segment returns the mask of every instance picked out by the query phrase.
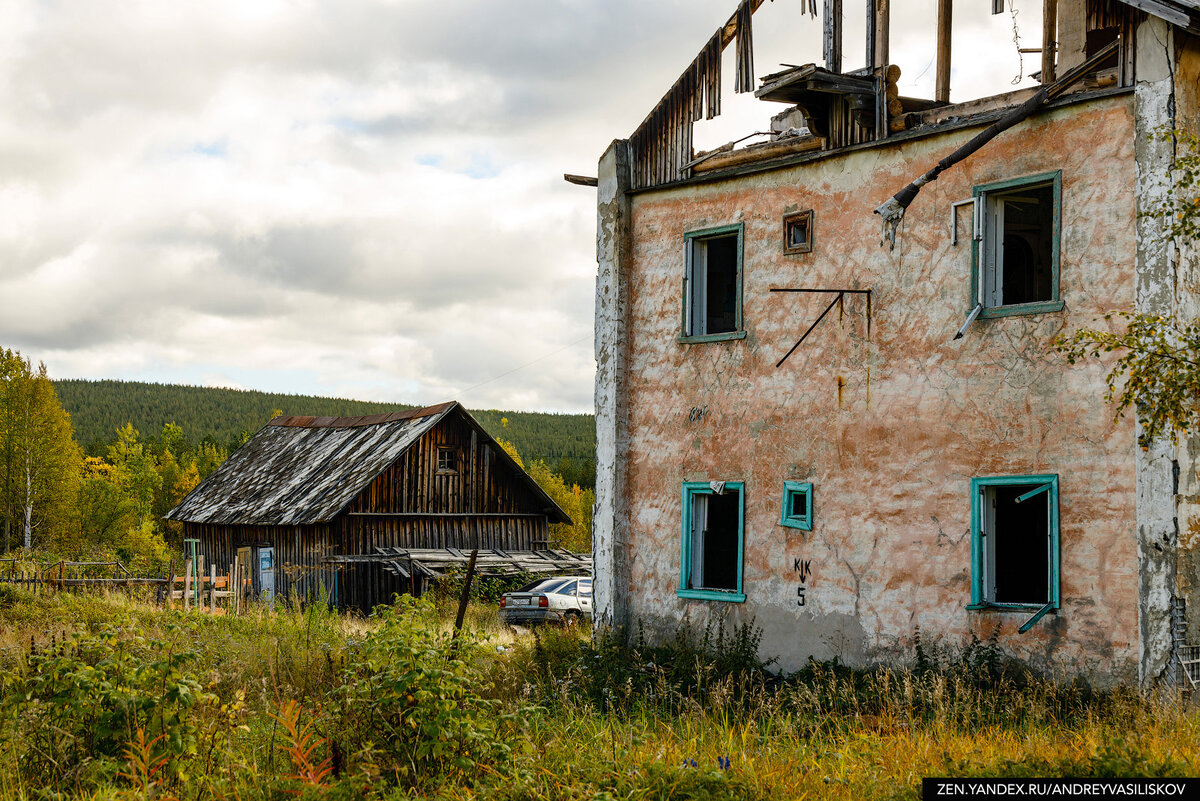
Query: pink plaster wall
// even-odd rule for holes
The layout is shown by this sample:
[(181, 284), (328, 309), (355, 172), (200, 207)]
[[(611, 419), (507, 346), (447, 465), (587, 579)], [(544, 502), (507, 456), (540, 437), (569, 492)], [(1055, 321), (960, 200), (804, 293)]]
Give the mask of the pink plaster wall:
[[(1070, 367), (1049, 348), (1053, 336), (1089, 324), (1104, 310), (1132, 306), (1135, 249), (1132, 98), (1124, 95), (1064, 108), (1022, 123), (924, 189), (910, 208), (893, 252), (881, 246), (877, 205), (978, 131), (970, 129), (828, 158), (772, 172), (634, 196), (629, 389), (629, 502), (632, 615), (652, 625), (670, 627), (683, 617), (702, 624), (714, 612), (764, 627), (763, 651), (795, 669), (811, 655), (865, 664), (909, 649), (915, 628), (952, 646), (998, 627), (1001, 647), (1042, 667), (1110, 679), (1135, 679), (1137, 638), (1134, 461), (1136, 444), (1131, 419), (1115, 423), (1103, 397), (1104, 364)], [(959, 210), (960, 245), (950, 245), (950, 203), (971, 197), (972, 185), (1062, 170), (1061, 295), (1067, 307), (1060, 313), (977, 321), (960, 341), (951, 340), (969, 306), (969, 209)], [(970, 477), (1034, 473), (1060, 474), (1062, 609), (1022, 635), (1015, 631), (1029, 614), (970, 610)], [(716, 479), (746, 481), (745, 604), (679, 600), (681, 481)], [(744, 222), (744, 341), (679, 344), (684, 232)], [(872, 327), (868, 341), (863, 297), (847, 297), (780, 369), (774, 365), (829, 302), (829, 296), (771, 294), (769, 287), (872, 288)], [(778, 524), (784, 479), (815, 483), (815, 531), (803, 532)], [(815, 209), (814, 252), (783, 256), (780, 219), (789, 211)], [(811, 561), (803, 608), (797, 602), (796, 558)], [(688, 422), (692, 407), (708, 407), (703, 420)]]

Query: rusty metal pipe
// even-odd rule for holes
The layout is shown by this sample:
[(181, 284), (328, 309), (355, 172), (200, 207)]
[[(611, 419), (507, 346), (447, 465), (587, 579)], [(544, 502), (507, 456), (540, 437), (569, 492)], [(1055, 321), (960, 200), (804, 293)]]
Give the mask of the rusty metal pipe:
[(965, 159), (980, 149), (998, 134), (1012, 127), (1030, 116), (1049, 100), (1063, 93), (1080, 79), (1093, 70), (1116, 50), (1119, 43), (1118, 39), (1108, 45), (1084, 62), (1064, 75), (1052, 84), (1046, 85), (1028, 100), (1010, 111), (939, 162), (930, 170), (898, 192), (874, 210), (883, 218), (884, 237), (894, 249), (896, 232), (906, 210), (923, 186), (937, 179), (940, 173)]

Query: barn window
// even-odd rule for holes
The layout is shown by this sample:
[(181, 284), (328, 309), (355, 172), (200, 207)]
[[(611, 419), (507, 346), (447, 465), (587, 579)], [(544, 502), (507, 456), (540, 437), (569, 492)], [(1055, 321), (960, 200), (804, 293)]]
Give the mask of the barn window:
[(437, 472), (442, 473), (455, 473), (458, 471), (457, 456), (457, 450), (449, 447), (442, 447), (438, 449), (437, 460)]
[(742, 583), (744, 531), (744, 484), (740, 482), (715, 482), (687, 482), (683, 483), (680, 587), (676, 595), (686, 598), (740, 602), (745, 600)]
[(784, 481), (784, 487), (781, 520), (781, 525), (808, 531), (812, 531), (813, 521), (813, 484), (806, 482)]
[(1061, 173), (1056, 172), (1007, 181), (975, 186), (974, 196), (977, 207), (976, 248), (972, 271), (971, 306), (982, 318), (1060, 311), (1064, 305), (1059, 296), (1059, 256)]
[(813, 248), (812, 238), (813, 210), (807, 210), (786, 215), (783, 219), (784, 254), (798, 254), (811, 252)]
[(683, 287), (683, 321), (680, 342), (702, 342), (744, 338), (742, 315), (742, 250), (743, 228), (741, 224), (686, 233), (685, 238), (685, 265)]
[(1052, 474), (979, 478), (971, 479), (972, 577), (971, 608), (987, 608), (991, 607), (1047, 611), (1059, 608), (1060, 599), (1059, 572), (1059, 507), (1058, 476)]

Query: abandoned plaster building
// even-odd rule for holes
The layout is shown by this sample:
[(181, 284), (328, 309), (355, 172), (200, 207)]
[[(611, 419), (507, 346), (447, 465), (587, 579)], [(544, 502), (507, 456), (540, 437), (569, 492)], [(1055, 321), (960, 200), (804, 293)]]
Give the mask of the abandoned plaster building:
[[(1200, 638), (1200, 492), (1195, 439), (1163, 440), (1142, 451), (1132, 415), (1116, 421), (1104, 398), (1108, 361), (1069, 367), (1051, 342), (1116, 308), (1192, 318), (1197, 314), (1197, 271), (1144, 212), (1160, 200), (1176, 153), (1172, 138), (1153, 136), (1161, 128), (1200, 129), (1200, 5), (1193, 0), (1045, 0), (1040, 87), (950, 104), (950, 0), (939, 1), (936, 96), (931, 100), (899, 97), (888, 55), (889, 0), (869, 4), (865, 68), (841, 70), (840, 0), (825, 0), (824, 66), (791, 67), (753, 82), (751, 21), (762, 0), (744, 0), (631, 137), (613, 142), (599, 161), (596, 403), (599, 465), (594, 544), (598, 622), (674, 629), (682, 619), (701, 625), (717, 616), (762, 627), (761, 650), (792, 670), (811, 657), (863, 664), (903, 657), (916, 630), (954, 646), (977, 634), (1041, 669), (1108, 682), (1182, 681)], [(770, 142), (697, 154), (692, 145), (692, 122), (720, 111), (720, 55), (736, 41), (738, 91), (753, 91), (775, 114)]]
[(549, 523), (570, 523), (568, 516), (459, 403), (452, 402), (401, 412), (348, 418), (285, 416), (272, 419), (165, 516), (183, 524), (185, 538), (198, 539), (198, 553), (221, 571), (238, 556), (241, 564), (251, 566), (255, 592), (307, 598), (319, 592), (335, 606), (367, 612), (399, 593), (420, 594), (431, 571), (409, 555), (413, 552), (482, 549), (507, 556), (549, 547)]

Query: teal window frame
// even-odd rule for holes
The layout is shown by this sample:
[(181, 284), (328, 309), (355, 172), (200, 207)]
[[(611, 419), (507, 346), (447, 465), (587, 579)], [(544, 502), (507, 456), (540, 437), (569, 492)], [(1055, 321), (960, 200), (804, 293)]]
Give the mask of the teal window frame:
[[(1059, 474), (1031, 474), (1027, 475), (979, 477), (971, 478), (971, 601), (967, 609), (995, 609), (1024, 611), (1057, 610), (1061, 607), (1060, 566)], [(985, 545), (982, 540), (983, 492), (988, 486), (1039, 485), (1034, 491), (1024, 494), (1021, 498), (1031, 498), (1043, 492), (1049, 492), (1048, 552), (1049, 572), (1049, 603), (996, 603), (985, 598)], [(1037, 620), (1032, 619), (1027, 623), (1031, 624)]]
[(746, 600), (743, 583), (745, 532), (745, 492), (744, 481), (726, 481), (725, 486), (726, 490), (736, 489), (739, 494), (739, 512), (738, 516), (736, 590), (705, 589), (695, 589), (687, 586), (691, 570), (692, 538), (692, 498), (698, 494), (715, 494), (709, 482), (690, 481), (682, 483), (681, 565), (679, 586), (676, 594), (679, 598), (741, 603)]
[[(743, 317), (743, 279), (744, 223), (727, 225), (691, 231), (684, 233), (684, 274), (682, 284), (681, 327), (677, 342), (685, 344), (692, 344), (745, 339), (746, 334)], [(712, 334), (689, 334), (688, 327), (692, 266), (695, 241), (729, 235), (736, 232), (737, 239), (735, 331)]]
[[(808, 482), (785, 481), (783, 494), (780, 525), (811, 532), (813, 527), (814, 511), (813, 484)], [(805, 499), (806, 510), (804, 516), (791, 516), (792, 500), (796, 495), (803, 495)]]
[[(1051, 256), (1051, 280), (1053, 295), (1051, 300), (1001, 306), (982, 306), (979, 315), (980, 320), (1014, 316), (1041, 314), (1061, 311), (1065, 306), (1060, 293), (1061, 197), (1061, 170), (988, 183), (974, 186), (972, 196), (976, 203), (985, 203), (982, 213), (986, 229), (989, 212), (987, 207), (988, 195), (1006, 190), (1050, 184), (1053, 188), (1052, 219), (1053, 242)], [(967, 310), (968, 315), (981, 302), (980, 287), (981, 252), (986, 241), (986, 234), (983, 242), (976, 242), (972, 250), (972, 261)]]

